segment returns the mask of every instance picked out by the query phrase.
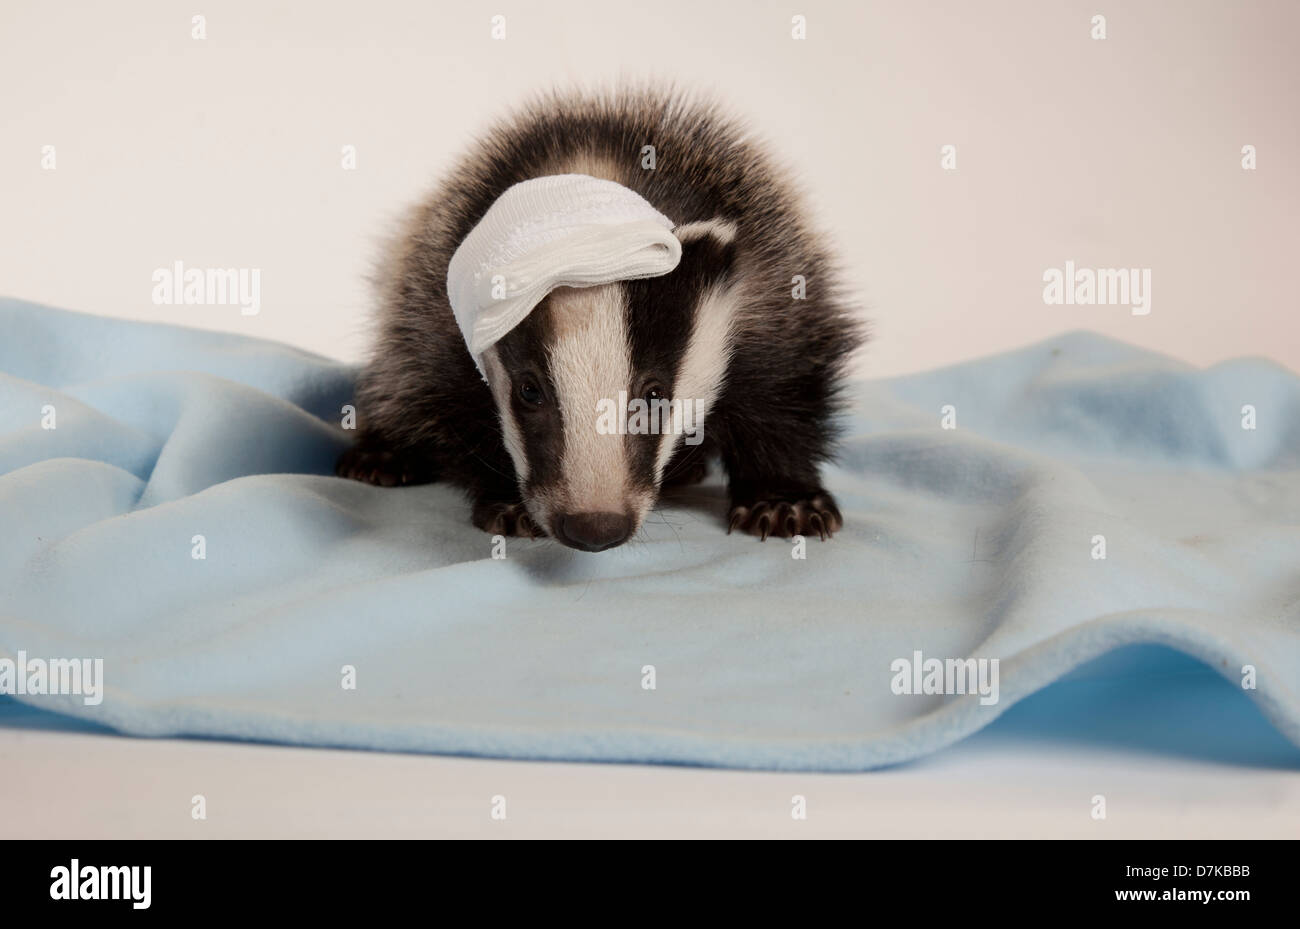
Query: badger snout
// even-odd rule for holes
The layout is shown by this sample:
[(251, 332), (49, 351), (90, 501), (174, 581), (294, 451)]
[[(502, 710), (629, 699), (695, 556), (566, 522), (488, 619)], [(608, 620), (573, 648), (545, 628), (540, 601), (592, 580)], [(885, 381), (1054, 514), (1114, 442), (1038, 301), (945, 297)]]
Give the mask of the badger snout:
[(553, 535), (559, 541), (572, 548), (589, 552), (598, 552), (621, 545), (630, 537), (633, 527), (633, 520), (629, 515), (615, 512), (566, 513), (553, 520)]

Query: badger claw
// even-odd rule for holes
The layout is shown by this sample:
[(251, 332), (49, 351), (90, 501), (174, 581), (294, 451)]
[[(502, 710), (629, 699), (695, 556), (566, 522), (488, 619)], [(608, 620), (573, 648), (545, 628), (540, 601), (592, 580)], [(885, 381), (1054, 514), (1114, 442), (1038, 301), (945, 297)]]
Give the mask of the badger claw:
[(478, 528), (492, 535), (528, 538), (546, 538), (546, 533), (534, 522), (521, 501), (512, 501), (489, 500), (476, 502), (472, 515), (472, 522)]
[(821, 489), (802, 493), (769, 494), (747, 502), (734, 501), (729, 516), (728, 534), (736, 529), (757, 536), (764, 541), (770, 536), (785, 538), (801, 535), (817, 534), (824, 541), (843, 526), (842, 519), (832, 495)]
[(359, 444), (348, 448), (339, 458), (335, 471), (338, 476), (385, 487), (426, 483), (434, 480), (432, 469), (426, 464), (411, 456), (401, 454), (387, 448)]

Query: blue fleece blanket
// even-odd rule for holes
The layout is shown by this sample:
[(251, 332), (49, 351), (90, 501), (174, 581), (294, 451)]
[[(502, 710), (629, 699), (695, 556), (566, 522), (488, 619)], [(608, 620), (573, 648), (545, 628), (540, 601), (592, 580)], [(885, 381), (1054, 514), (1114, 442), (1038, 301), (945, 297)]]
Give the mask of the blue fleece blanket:
[[(509, 541), (503, 554), (468, 522), (467, 503), (446, 485), (383, 489), (331, 477), (354, 369), (274, 343), (172, 327), (122, 322), (0, 299), (0, 689), (27, 687), (16, 699), (138, 735), (190, 735), (379, 749), (549, 759), (666, 762), (779, 769), (858, 770), (914, 758), (955, 742), (1082, 663), (1134, 642), (1166, 645), (1200, 659), (1245, 693), (1284, 736), (1300, 744), (1300, 378), (1258, 359), (1200, 369), (1085, 333), (922, 375), (858, 385), (840, 463), (826, 474), (847, 522), (833, 541), (797, 543), (725, 535), (725, 496), (718, 478), (662, 503), (633, 543), (593, 556), (543, 541)], [(54, 659), (102, 659), (102, 693), (50, 693)]]

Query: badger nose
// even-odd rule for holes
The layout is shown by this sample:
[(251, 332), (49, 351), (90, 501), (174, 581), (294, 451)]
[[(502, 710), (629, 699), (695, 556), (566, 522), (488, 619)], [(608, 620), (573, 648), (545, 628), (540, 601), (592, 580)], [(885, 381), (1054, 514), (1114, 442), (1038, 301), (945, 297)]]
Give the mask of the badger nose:
[(627, 540), (631, 532), (632, 520), (628, 515), (611, 512), (564, 514), (558, 521), (556, 536), (562, 543), (576, 549), (591, 552), (596, 552), (617, 546)]

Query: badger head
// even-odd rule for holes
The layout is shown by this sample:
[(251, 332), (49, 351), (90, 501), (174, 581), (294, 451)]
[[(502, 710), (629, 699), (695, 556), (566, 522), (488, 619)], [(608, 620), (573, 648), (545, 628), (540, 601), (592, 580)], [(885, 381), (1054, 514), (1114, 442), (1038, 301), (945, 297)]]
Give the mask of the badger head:
[(705, 413), (720, 394), (729, 356), (735, 304), (732, 279), (736, 228), (724, 220), (713, 220), (676, 227), (683, 249), (678, 267), (662, 276), (581, 288), (556, 288), (518, 325), (484, 353), (483, 362), (500, 421), (505, 446), (513, 460), (522, 498), (532, 520), (552, 537), (571, 548), (593, 552), (615, 547), (633, 536), (656, 501), (669, 461), (680, 448), (702, 442)]

